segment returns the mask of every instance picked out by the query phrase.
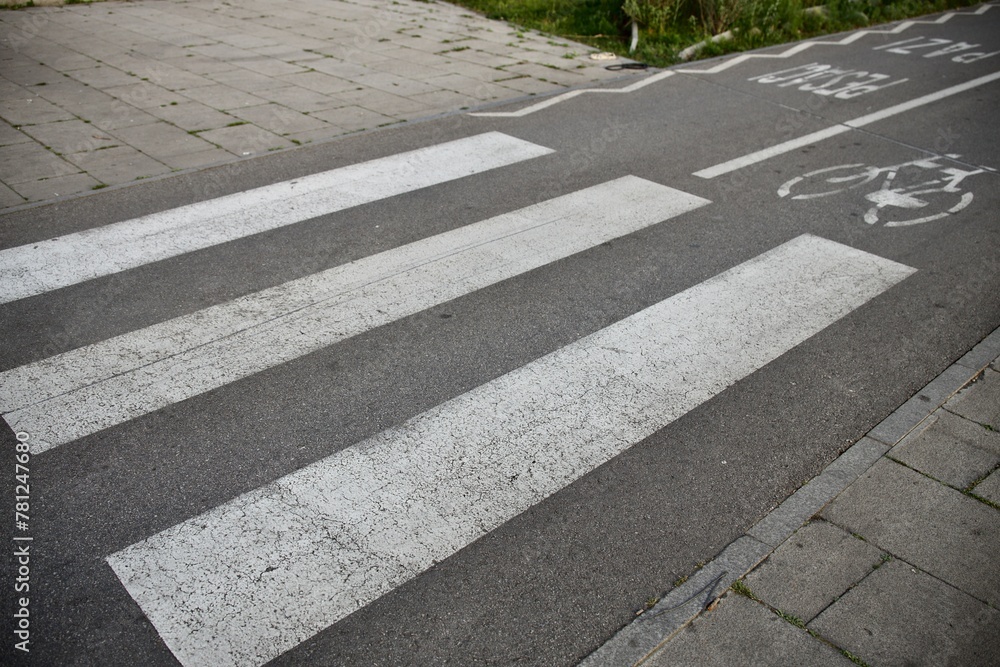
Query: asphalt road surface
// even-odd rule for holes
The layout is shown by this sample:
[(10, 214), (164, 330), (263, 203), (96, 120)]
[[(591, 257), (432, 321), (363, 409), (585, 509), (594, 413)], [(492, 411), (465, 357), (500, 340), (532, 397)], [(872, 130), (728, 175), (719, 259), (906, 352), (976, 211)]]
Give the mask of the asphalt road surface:
[(3, 634), (4, 665), (233, 665), (576, 664), (646, 605), (721, 549), (1000, 324), (1000, 179), (1000, 11), (889, 34), (837, 35), (819, 45), (776, 48), (670, 70), (630, 92), (523, 101), (476, 115), (456, 115), (13, 213), (0, 219), (0, 407), (4, 416), (4, 495), (15, 521), (2, 562), (5, 624), (30, 600), (30, 655), (15, 650), (17, 624)]

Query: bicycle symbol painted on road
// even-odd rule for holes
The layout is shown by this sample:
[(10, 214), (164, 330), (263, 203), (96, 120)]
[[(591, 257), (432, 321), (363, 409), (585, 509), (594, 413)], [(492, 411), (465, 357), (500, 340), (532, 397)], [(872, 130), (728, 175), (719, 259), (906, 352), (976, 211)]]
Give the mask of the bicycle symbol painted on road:
[[(845, 164), (813, 171), (787, 181), (777, 191), (780, 197), (790, 197), (794, 200), (806, 200), (829, 196), (882, 181), (877, 188), (863, 197), (872, 204), (863, 218), (870, 226), (881, 222), (886, 227), (907, 226), (933, 221), (958, 212), (968, 206), (973, 199), (973, 193), (962, 189), (963, 180), (988, 170), (983, 168), (968, 170), (942, 165), (940, 156), (883, 167), (860, 164)], [(960, 156), (952, 154), (943, 157), (954, 159)], [(933, 177), (928, 180), (921, 180), (929, 175)]]

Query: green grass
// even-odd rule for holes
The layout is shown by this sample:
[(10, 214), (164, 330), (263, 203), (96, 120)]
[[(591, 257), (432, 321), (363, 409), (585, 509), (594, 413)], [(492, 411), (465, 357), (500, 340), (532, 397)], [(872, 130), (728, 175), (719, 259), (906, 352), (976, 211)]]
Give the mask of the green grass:
[[(507, 21), (522, 29), (529, 29), (580, 42), (660, 67), (676, 64), (680, 51), (713, 35), (732, 30), (735, 37), (730, 41), (706, 46), (697, 56), (701, 58), (793, 41), (941, 11), (980, 4), (971, 0), (831, 0), (824, 4), (822, 0), (450, 0), (455, 4), (480, 12), (489, 18)], [(628, 54), (630, 17), (637, 17), (640, 27), (639, 45), (635, 53)], [(824, 9), (805, 10), (823, 4)]]

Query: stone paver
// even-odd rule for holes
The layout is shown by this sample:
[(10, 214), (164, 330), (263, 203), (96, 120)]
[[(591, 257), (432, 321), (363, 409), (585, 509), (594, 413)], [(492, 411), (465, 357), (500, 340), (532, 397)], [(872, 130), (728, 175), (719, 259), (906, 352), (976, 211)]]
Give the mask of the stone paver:
[(12, 207), (24, 203), (25, 199), (8, 186), (0, 184), (0, 206), (7, 207)]
[(1000, 462), (1000, 432), (991, 431), (978, 424), (952, 414), (946, 410), (939, 410), (930, 418), (934, 422), (924, 430), (909, 435), (892, 450), (891, 456), (911, 467), (950, 485), (963, 489), (992, 471)]
[(1000, 612), (963, 592), (901, 561), (892, 561), (877, 570), (835, 604), (825, 611), (808, 627), (871, 665), (993, 667), (1000, 655)]
[(198, 102), (191, 101), (183, 103), (170, 104), (149, 109), (150, 113), (185, 131), (201, 131), (211, 129), (217, 129), (239, 121), (238, 117), (214, 109)]
[[(31, 201), (43, 201), (54, 186), (71, 191), (91, 182), (84, 178), (47, 182), (95, 168), (90, 177), (103, 184), (123, 183), (166, 170), (191, 168), (295, 145), (291, 142), (321, 141), (348, 133), (473, 107), (488, 102), (562, 90), (567, 86), (595, 83), (623, 76), (603, 69), (606, 63), (587, 59), (588, 47), (530, 32), (520, 33), (507, 24), (483, 18), (455, 5), (417, 0), (336, 2), (321, 0), (249, 0), (245, 2), (135, 0), (127, 3), (78, 4), (0, 13), (0, 32), (15, 36), (0, 45), (0, 149), (17, 143), (33, 147), (4, 153), (18, 158), (17, 168), (0, 169), (0, 185), (19, 185), (0, 196), (0, 208), (21, 204), (20, 191)], [(77, 126), (87, 120), (99, 135), (113, 137), (112, 149)]]
[(822, 516), (925, 571), (991, 604), (1000, 604), (1000, 569), (996, 565), (996, 554), (1000, 552), (1000, 512), (897, 463), (883, 459), (823, 511)]
[(39, 143), (31, 142), (0, 147), (0, 181), (9, 186), (26, 182), (45, 179), (77, 173), (80, 169), (62, 159), (46, 149)]
[(741, 596), (730, 593), (722, 599), (716, 609), (703, 615), (685, 628), (660, 651), (643, 663), (644, 667), (676, 667), (680, 665), (696, 665), (703, 667), (742, 665), (766, 667), (785, 665), (846, 667), (853, 664), (834, 648), (812, 637), (806, 631), (787, 622), (767, 608)]
[(19, 195), (28, 200), (36, 200), (53, 199), (59, 197), (93, 190), (99, 183), (96, 179), (86, 173), (78, 173), (69, 175), (42, 180), (29, 181), (24, 183), (16, 184), (13, 187)]
[(955, 413), (975, 422), (991, 426), (995, 430), (1000, 431), (1000, 373), (988, 367), (980, 379), (967, 387), (946, 403), (946, 408)]
[(79, 168), (105, 184), (126, 183), (137, 179), (166, 173), (170, 171), (169, 167), (128, 146), (119, 146), (104, 150), (67, 155), (66, 159)]
[(294, 145), (288, 140), (251, 124), (237, 125), (199, 133), (198, 136), (207, 141), (217, 145), (235, 155), (242, 156), (258, 154)]
[(105, 133), (92, 124), (77, 120), (63, 121), (23, 127), (23, 132), (56, 153), (65, 154), (96, 150), (111, 147), (120, 143), (116, 138)]
[(972, 493), (996, 504), (1000, 506), (1000, 470), (995, 470), (985, 479), (979, 483), (972, 489)]
[(771, 606), (809, 622), (835, 600), (871, 572), (873, 567), (881, 563), (882, 552), (877, 548), (824, 521), (814, 521), (801, 528), (775, 551), (764, 563), (746, 577), (746, 582), (755, 595)]

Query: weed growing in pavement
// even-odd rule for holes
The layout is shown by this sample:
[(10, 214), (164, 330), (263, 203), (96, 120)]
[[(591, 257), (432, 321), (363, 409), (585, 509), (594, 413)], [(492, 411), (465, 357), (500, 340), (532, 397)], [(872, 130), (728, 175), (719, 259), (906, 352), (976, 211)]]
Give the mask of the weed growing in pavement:
[(848, 659), (855, 664), (861, 667), (871, 667), (865, 661), (858, 657), (854, 655), (845, 649), (840, 649), (840, 652)]
[(791, 624), (801, 629), (807, 629), (804, 621), (796, 616), (780, 610), (775, 610), (775, 613), (781, 618)]
[(758, 599), (743, 579), (739, 579), (730, 586), (731, 591), (755, 601)]

